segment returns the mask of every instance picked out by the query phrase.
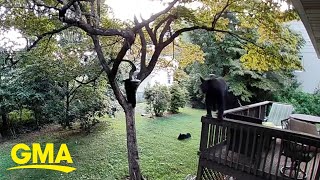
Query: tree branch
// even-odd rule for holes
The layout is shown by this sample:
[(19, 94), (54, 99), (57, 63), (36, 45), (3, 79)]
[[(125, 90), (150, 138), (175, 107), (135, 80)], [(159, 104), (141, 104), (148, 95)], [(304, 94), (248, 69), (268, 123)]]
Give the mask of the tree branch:
[(158, 44), (155, 48), (155, 50), (147, 67), (145, 70), (139, 72), (138, 76), (139, 77), (137, 78), (141, 80), (141, 82), (151, 73), (155, 66), (162, 51), (165, 46), (161, 45), (163, 44)]
[(165, 18), (163, 19), (155, 26), (154, 30), (154, 34), (156, 35), (159, 28), (167, 21), (171, 18), (173, 17), (175, 20), (176, 17), (174, 15), (170, 14)]
[(196, 30), (200, 30), (200, 29), (213, 32), (217, 32), (226, 33), (231, 35), (239, 39), (250, 43), (263, 49), (264, 48), (260, 46), (253, 41), (249, 39), (247, 39), (233, 32), (224, 30), (214, 29), (213, 27), (201, 26), (192, 26), (194, 27), (189, 27), (180, 29), (175, 32), (172, 36), (163, 43), (163, 46), (167, 46), (168, 45), (177, 37), (184, 32), (186, 32)]
[[(59, 11), (59, 17), (60, 21), (61, 21), (68, 24), (72, 26), (78, 27), (85, 31), (87, 33), (91, 35), (111, 36), (115, 36), (117, 35), (127, 39), (130, 39), (132, 34), (127, 30), (114, 29), (110, 28), (106, 29), (101, 27), (93, 27), (90, 22), (84, 22), (83, 20), (78, 20), (71, 18), (66, 17), (66, 13), (68, 9), (70, 9), (72, 5), (76, 2), (86, 1), (89, 2), (89, 0), (69, 0), (68, 3), (63, 6)], [(80, 8), (83, 12), (84, 9), (82, 5), (80, 3)], [(86, 17), (88, 21), (89, 17)], [(87, 14), (87, 16), (89, 15), (91, 14)]]
[[(139, 35), (141, 44), (141, 57), (140, 70), (141, 72), (144, 68), (145, 70), (146, 64), (146, 52), (147, 54), (146, 50), (147, 51), (146, 47), (147, 45), (146, 40), (144, 34), (142, 30), (142, 28), (138, 30)], [(136, 18), (135, 16), (134, 20), (136, 24), (139, 23), (137, 19)], [(150, 30), (151, 30), (148, 24), (145, 27), (147, 28), (148, 26)]]
[(215, 31), (217, 32), (226, 33), (238, 39), (252, 44), (262, 49), (263, 49), (265, 48), (261, 46), (257, 44), (255, 44), (257, 43), (249, 39), (242, 37), (239, 35), (233, 32), (229, 31), (222, 30), (216, 29)]
[(159, 42), (162, 43), (163, 41), (164, 36), (166, 32), (170, 29), (170, 26), (174, 19), (173, 15), (172, 17), (171, 15), (170, 18), (169, 17), (162, 31), (161, 32), (159, 39)]
[(129, 43), (126, 39), (124, 42), (124, 45), (122, 47), (115, 60), (111, 71), (112, 76), (114, 76), (115, 77), (117, 73), (119, 66), (121, 62), (121, 58), (122, 60), (123, 58), (124, 57), (126, 53), (130, 48), (133, 43)]
[(32, 1), (36, 6), (43, 7), (49, 9), (53, 9), (59, 11), (60, 9), (56, 7), (60, 4), (60, 2), (56, 2), (58, 3), (54, 6), (51, 6), (37, 2), (36, 0), (32, 0)]
[(64, 19), (67, 11), (76, 1), (77, 3), (77, 0), (72, 0), (68, 1), (60, 10), (59, 8), (59, 19), (62, 20)]
[(229, 1), (231, 0), (227, 0), (227, 2), (225, 6), (224, 6), (222, 10), (215, 15), (212, 23), (212, 27), (215, 28), (217, 22), (222, 15), (225, 11), (225, 10), (233, 3)]
[(37, 40), (35, 42), (34, 41), (32, 45), (27, 48), (27, 51), (29, 51), (37, 45), (38, 42), (39, 44), (39, 40), (40, 41), (45, 37), (49, 35), (57, 34), (58, 33), (69, 28), (70, 27), (72, 26), (69, 25), (65, 25), (67, 26), (64, 26), (58, 29), (53, 30), (49, 32), (47, 32), (38, 36), (37, 35)]
[(116, 76), (118, 69), (122, 59), (123, 59), (129, 49), (131, 48), (132, 44), (134, 44), (135, 39), (135, 35), (132, 31), (128, 31), (126, 32), (130, 34), (130, 35), (126, 36), (129, 38), (126, 38), (121, 49), (117, 55), (116, 59), (115, 59), (112, 69), (112, 73), (111, 71), (112, 76)]
[(170, 4), (169, 2), (169, 6), (162, 11), (159, 12), (153, 15), (148, 19), (143, 21), (135, 26), (132, 30), (134, 31), (132, 32), (136, 32), (143, 27), (148, 24), (152, 22), (158, 18), (160, 16), (170, 11), (172, 8), (179, 0), (176, 0), (172, 1)]
[(127, 39), (129, 38), (133, 38), (131, 37), (132, 33), (130, 31), (126, 30), (115, 29), (109, 28), (107, 29), (99, 27), (95, 28), (91, 26), (91, 25), (87, 23), (82, 21), (78, 21), (73, 19), (68, 18), (64, 18), (63, 22), (64, 22), (70, 25), (81, 28), (83, 30), (87, 33), (91, 35), (111, 36), (117, 36), (117, 35)]
[(139, 34), (141, 45), (141, 56), (140, 71), (141, 71), (146, 68), (146, 58), (147, 50), (146, 46), (147, 46), (146, 40), (144, 34), (142, 30), (139, 30)]
[(97, 52), (98, 58), (102, 66), (108, 77), (109, 84), (111, 85), (111, 89), (112, 88), (116, 98), (121, 106), (124, 108), (122, 109), (127, 109), (128, 107), (128, 105), (124, 95), (122, 93), (118, 85), (115, 80), (115, 74), (112, 73), (104, 56), (103, 53), (99, 40), (99, 38), (95, 35), (91, 35), (95, 48), (96, 52)]
[(102, 65), (103, 69), (106, 73), (108, 75), (108, 79), (111, 73), (111, 71), (105, 58), (101, 47), (100, 42), (98, 37), (94, 35), (91, 35), (92, 41), (93, 39), (94, 47), (96, 48), (94, 48), (97, 53), (97, 55), (101, 65)]
[(102, 69), (97, 76), (92, 79), (85, 82), (77, 80), (76, 78), (75, 81), (80, 84), (85, 85), (89, 84), (97, 80), (101, 75), (104, 71), (103, 69)]
[(132, 68), (131, 69), (129, 73), (129, 79), (132, 79), (134, 73), (137, 69), (135, 65), (132, 61), (124, 59), (111, 59), (110, 63), (108, 64), (111, 64), (113, 62), (121, 62), (119, 63), (124, 62), (128, 62)]
[(150, 37), (153, 43), (153, 45), (157, 45), (157, 40), (156, 35), (152, 30), (149, 25), (148, 23), (145, 27), (148, 33), (148, 34)]

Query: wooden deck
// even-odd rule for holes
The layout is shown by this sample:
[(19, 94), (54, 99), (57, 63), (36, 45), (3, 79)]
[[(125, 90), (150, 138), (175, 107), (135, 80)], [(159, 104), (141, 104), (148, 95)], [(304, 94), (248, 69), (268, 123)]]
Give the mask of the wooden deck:
[[(226, 118), (222, 121), (212, 118), (202, 117), (202, 128), (199, 155), (199, 165), (197, 179), (208, 179), (212, 180), (224, 178), (221, 174), (229, 175), (241, 180), (260, 179), (298, 179), (293, 177), (290, 178), (283, 176), (280, 172), (281, 167), (292, 165), (291, 158), (286, 156), (283, 152), (284, 142), (289, 142), (295, 145), (301, 145), (307, 148), (312, 149), (317, 152), (320, 152), (320, 137), (276, 128), (268, 127), (261, 125), (262, 119), (264, 119), (272, 102), (264, 102), (227, 111), (225, 111), (226, 117), (232, 117), (233, 119)], [(319, 165), (320, 157), (319, 153), (313, 153), (316, 155), (307, 163), (301, 163), (300, 168), (305, 171), (307, 180), (320, 180), (320, 167)]]

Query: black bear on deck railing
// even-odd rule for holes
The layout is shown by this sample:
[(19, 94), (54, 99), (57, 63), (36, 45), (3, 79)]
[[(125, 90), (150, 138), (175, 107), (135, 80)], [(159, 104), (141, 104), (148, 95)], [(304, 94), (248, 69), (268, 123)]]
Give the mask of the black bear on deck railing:
[(215, 77), (212, 76), (209, 80), (204, 80), (201, 76), (200, 79), (202, 83), (200, 86), (200, 88), (205, 95), (206, 95), (205, 100), (206, 107), (207, 111), (207, 117), (212, 117), (212, 115), (211, 110), (216, 111), (214, 110), (218, 109), (218, 119), (222, 120), (223, 118), (223, 112), (225, 108), (225, 104), (227, 92), (228, 87), (227, 84), (223, 78), (219, 78)]

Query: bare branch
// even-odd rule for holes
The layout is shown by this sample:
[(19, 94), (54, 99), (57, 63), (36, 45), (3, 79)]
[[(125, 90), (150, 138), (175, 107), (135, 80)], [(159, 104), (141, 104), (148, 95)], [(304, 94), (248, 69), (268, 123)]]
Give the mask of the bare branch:
[(69, 2), (65, 4), (59, 11), (59, 19), (62, 20), (65, 18), (65, 15), (68, 9), (76, 2), (78, 1), (76, 0), (69, 0), (71, 1), (67, 1)]
[(97, 52), (98, 58), (102, 66), (108, 77), (109, 84), (111, 85), (111, 89), (112, 88), (116, 98), (121, 106), (125, 109), (129, 107), (127, 107), (128, 104), (124, 96), (115, 80), (115, 76), (116, 74), (111, 73), (111, 71), (105, 58), (100, 44), (99, 39), (96, 35), (91, 35), (92, 40), (93, 40), (96, 52)]
[[(147, 46), (146, 40), (144, 34), (142, 30), (142, 28), (138, 30), (139, 35), (141, 44), (141, 61), (140, 65), (141, 69), (140, 67), (141, 71), (140, 69), (141, 72), (145, 67), (146, 59), (146, 44)], [(134, 21), (137, 25), (139, 23), (135, 15), (134, 17)], [(146, 26), (148, 26), (149, 27), (148, 23)]]
[[(59, 18), (61, 21), (66, 23), (72, 26), (78, 27), (85, 31), (86, 32), (91, 35), (113, 36), (117, 36), (115, 35), (121, 36), (127, 39), (130, 38), (128, 39), (132, 38), (132, 34), (127, 30), (113, 29), (107, 29), (100, 27), (92, 27), (92, 23), (88, 22), (87, 23), (81, 20), (78, 20), (71, 18), (66, 17), (66, 13), (68, 9), (70, 9), (72, 5), (74, 5), (76, 2), (87, 1), (89, 0), (72, 0), (65, 4), (59, 11)], [(79, 4), (82, 11), (84, 10), (83, 6), (80, 4)], [(88, 21), (88, 16), (87, 19)]]
[[(71, 0), (62, 7), (59, 11), (59, 18), (61, 21), (73, 26), (79, 27), (80, 28), (86, 32), (91, 35), (113, 36), (120, 36), (126, 39), (127, 41), (121, 52), (116, 59), (120, 59), (124, 58), (119, 56), (125, 56), (122, 54), (128, 50), (126, 46), (126, 44), (131, 44), (132, 40), (134, 40), (134, 34), (138, 32), (139, 30), (147, 25), (151, 22), (152, 22), (161, 15), (167, 13), (178, 1), (179, 0), (175, 0), (169, 4), (169, 6), (162, 11), (159, 12), (153, 15), (148, 19), (136, 24), (131, 30), (125, 29), (127, 30), (115, 29), (107, 29), (100, 27), (93, 27), (89, 24), (80, 20), (76, 20), (65, 16), (68, 9), (76, 2), (85, 1), (89, 1), (87, 0)], [(115, 69), (117, 70), (117, 65)]]
[[(157, 39), (156, 35), (152, 30), (149, 25), (150, 24), (146, 24), (145, 27), (146, 31), (147, 29), (148, 34), (152, 41), (153, 45), (157, 45)], [(141, 15), (140, 18), (143, 20), (141, 21), (145, 21)], [(140, 30), (138, 33), (140, 34)]]
[(153, 45), (157, 45), (157, 40), (156, 35), (152, 30), (149, 25), (148, 23), (145, 27), (153, 43)]
[(101, 15), (101, 0), (97, 0), (97, 12), (98, 20), (100, 23)]
[(170, 11), (172, 8), (179, 0), (176, 0), (172, 1), (170, 4), (169, 2), (169, 6), (162, 11), (159, 12), (153, 15), (148, 19), (144, 21), (143, 21), (135, 26), (133, 29), (133, 32), (136, 32), (143, 27), (151, 22), (152, 22), (158, 18), (160, 16)]
[(138, 79), (140, 79), (142, 81), (151, 73), (155, 66), (161, 53), (165, 46), (161, 45), (163, 44), (158, 44), (155, 48), (155, 50), (147, 67), (145, 71), (140, 71), (138, 75)]
[(68, 25), (65, 25), (67, 26), (64, 26), (58, 29), (53, 30), (49, 32), (47, 32), (38, 36), (37, 37), (36, 41), (35, 42), (34, 41), (32, 45), (27, 48), (27, 51), (29, 51), (36, 46), (39, 42), (40, 41), (45, 37), (49, 35), (52, 36), (54, 34), (56, 34), (63, 31), (64, 30), (68, 29), (68, 28), (72, 26)]
[(76, 78), (75, 80), (76, 82), (80, 84), (85, 85), (95, 82), (101, 75), (104, 71), (102, 68), (98, 75), (90, 80), (86, 81), (87, 82), (77, 80)]
[(171, 15), (170, 17), (167, 21), (162, 31), (161, 32), (159, 39), (159, 42), (162, 43), (163, 41), (164, 36), (166, 32), (170, 29), (170, 26), (174, 19), (173, 15), (172, 17)]
[(43, 50), (43, 54), (45, 50), (46, 51), (51, 40), (53, 36), (53, 34), (51, 34), (48, 39), (46, 44)]
[(132, 44), (134, 44), (135, 39), (135, 35), (132, 31), (128, 31), (126, 32), (131, 34), (130, 35), (129, 34), (124, 42), (122, 47), (117, 55), (116, 59), (115, 59), (112, 69), (112, 73), (111, 71), (112, 76), (115, 76), (117, 73), (119, 66), (121, 62), (120, 60), (122, 60), (126, 54), (129, 49), (131, 48)]
[(111, 36), (117, 36), (117, 35), (127, 39), (128, 38), (132, 38), (132, 34), (130, 31), (126, 30), (115, 29), (109, 28), (107, 29), (99, 27), (95, 28), (91, 26), (91, 25), (87, 23), (82, 21), (78, 21), (73, 19), (68, 18), (64, 18), (63, 22), (64, 22), (73, 26), (78, 27), (85, 31), (86, 32), (91, 35)]
[(225, 10), (233, 3), (229, 1), (231, 0), (228, 0), (226, 4), (221, 11), (217, 13), (214, 17), (212, 24), (212, 27), (215, 28), (217, 22), (222, 15), (225, 11)]
[(93, 35), (91, 35), (92, 41), (93, 39), (94, 47), (96, 48), (94, 48), (97, 53), (97, 55), (101, 65), (102, 65), (104, 71), (107, 73), (108, 77), (108, 79), (111, 73), (111, 71), (108, 65), (107, 61), (104, 56), (100, 43), (99, 38), (97, 36)]
[(154, 34), (157, 34), (158, 29), (167, 21), (172, 18), (176, 19), (174, 18), (176, 18), (174, 15), (170, 14), (165, 18), (163, 19), (155, 26), (154, 30)]
[(132, 77), (134, 73), (137, 69), (135, 65), (132, 61), (124, 59), (112, 59), (110, 62), (110, 63), (115, 62), (121, 62), (119, 63), (124, 62), (128, 62), (132, 68), (131, 69), (129, 73), (129, 79), (132, 79)]
[(238, 39), (252, 44), (262, 49), (263, 49), (265, 48), (259, 45), (255, 42), (252, 40), (242, 37), (239, 35), (233, 32), (229, 31), (221, 30), (218, 29), (214, 31), (224, 33), (226, 33)]
[(141, 45), (141, 57), (140, 70), (142, 70), (146, 68), (146, 58), (147, 50), (146, 46), (147, 46), (146, 40), (144, 34), (142, 30), (139, 30), (139, 34)]

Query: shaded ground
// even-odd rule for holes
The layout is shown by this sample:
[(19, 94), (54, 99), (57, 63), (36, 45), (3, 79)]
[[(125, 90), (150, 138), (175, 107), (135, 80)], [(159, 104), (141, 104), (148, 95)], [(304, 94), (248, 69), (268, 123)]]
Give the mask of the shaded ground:
[[(87, 134), (78, 132), (77, 130), (67, 131), (62, 130), (59, 126), (51, 126), (45, 129), (45, 131), (37, 132), (22, 136), (18, 139), (8, 141), (0, 144), (0, 179), (101, 179), (124, 179), (127, 174), (127, 166), (126, 145), (125, 122), (121, 114), (114, 119), (106, 119), (97, 125), (93, 133)], [(196, 110), (189, 108), (184, 108), (181, 114), (171, 115), (161, 118), (154, 118), (142, 117), (137, 112), (137, 123), (138, 142), (141, 161), (141, 166), (143, 174), (147, 179), (183, 179), (189, 174), (196, 174), (198, 158), (197, 153), (199, 145), (200, 133), (200, 118), (204, 111)], [(67, 143), (70, 152), (74, 162), (73, 167), (78, 168), (74, 172), (67, 174), (54, 171), (44, 170), (21, 170), (7, 171), (6, 169), (15, 165), (12, 161), (10, 155), (11, 148), (17, 143), (24, 143), (29, 144), (38, 142), (44, 144), (48, 142), (54, 143), (57, 148), (63, 143)], [(185, 133), (190, 132), (192, 136), (190, 140), (180, 141), (176, 140), (179, 133)], [(143, 111), (140, 108), (139, 112)]]

